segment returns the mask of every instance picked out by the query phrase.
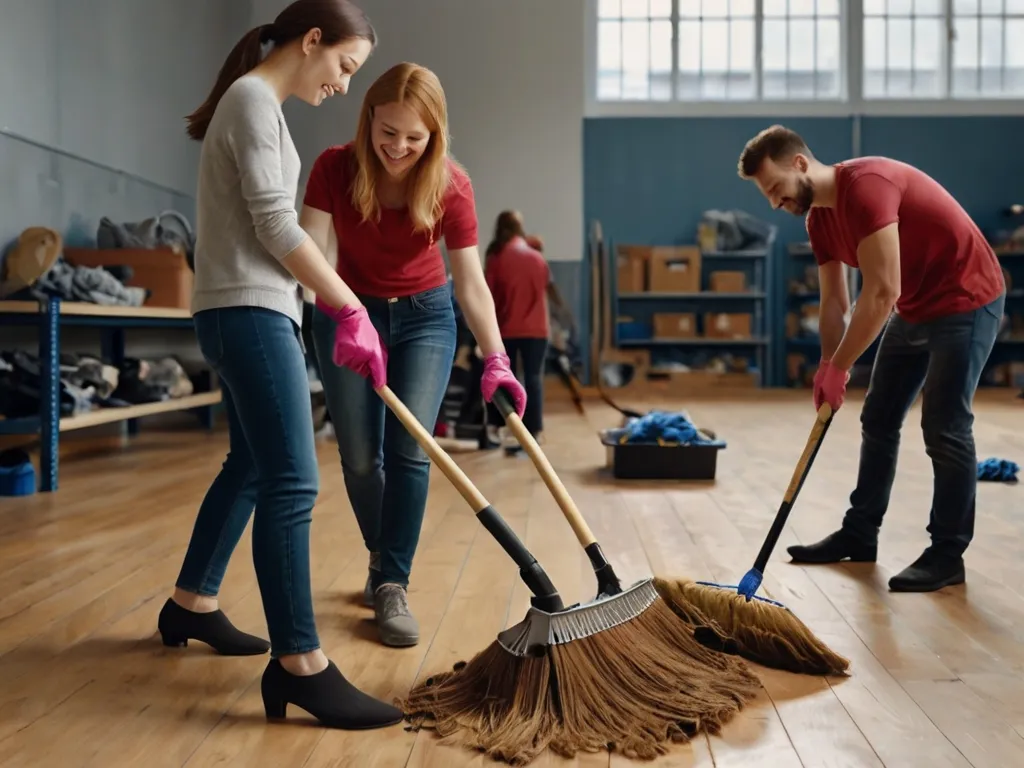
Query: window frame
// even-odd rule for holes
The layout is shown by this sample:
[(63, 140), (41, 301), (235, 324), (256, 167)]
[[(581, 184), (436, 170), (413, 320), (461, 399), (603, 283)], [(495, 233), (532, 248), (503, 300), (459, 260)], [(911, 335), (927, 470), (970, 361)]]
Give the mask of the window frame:
[[(598, 101), (597, 96), (597, 60), (598, 0), (584, 0), (585, 117), (761, 117), (776, 118), (799, 117), (900, 116), (969, 116), (1024, 115), (1024, 96), (1017, 98), (955, 98), (919, 99), (864, 98), (862, 86), (863, 68), (863, 0), (841, 0), (840, 39), (843, 64), (840, 74), (844, 95), (835, 100), (682, 101), (674, 99), (667, 101)], [(952, 24), (953, 0), (944, 0), (947, 24)], [(761, 0), (756, 0), (755, 11), (759, 20), (763, 21)], [(678, 24), (678, 0), (673, 0), (673, 21)], [(951, 66), (951, 57), (947, 55), (944, 66), (948, 72)], [(759, 28), (756, 36), (759, 48), (761, 35)], [(673, 61), (677, 64), (678, 54), (674, 52)], [(677, 69), (673, 74), (673, 84), (677, 77)], [(755, 60), (761, 60), (758, 49)]]

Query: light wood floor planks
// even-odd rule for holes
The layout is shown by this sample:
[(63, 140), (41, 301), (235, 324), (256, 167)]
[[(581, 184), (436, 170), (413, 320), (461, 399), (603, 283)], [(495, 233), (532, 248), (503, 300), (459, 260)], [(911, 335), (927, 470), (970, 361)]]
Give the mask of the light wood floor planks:
[[(210, 435), (172, 427), (144, 432), (125, 447), (106, 443), (63, 462), (60, 491), (0, 503), (0, 765), (117, 768), (124, 766), (452, 767), (489, 765), (481, 756), (399, 728), (366, 733), (331, 732), (302, 722), (269, 726), (263, 718), (258, 682), (267, 658), (222, 659), (196, 644), (185, 650), (163, 648), (155, 633), (156, 614), (174, 582), (197, 507), (226, 450), (223, 431)], [(804, 568), (787, 564), (785, 545), (815, 540), (837, 526), (856, 477), (860, 401), (855, 394), (833, 424), (765, 578), (765, 586), (853, 661), (852, 677), (839, 682), (758, 669), (764, 691), (721, 735), (678, 748), (655, 765), (691, 768), (742, 766), (1007, 768), (1024, 764), (1024, 489), (993, 483), (980, 483), (976, 540), (968, 554), (968, 585), (929, 595), (890, 595), (885, 582), (925, 547), (932, 472), (919, 434), (919, 407), (909, 417), (890, 511), (884, 526), (878, 564)], [(814, 417), (807, 395), (758, 393), (745, 399), (689, 402), (690, 416), (730, 442), (720, 457), (717, 483), (616, 483), (599, 471), (606, 458), (594, 430), (616, 423), (618, 415), (595, 400), (581, 419), (557, 396), (549, 407), (545, 449), (624, 580), (672, 573), (733, 583), (749, 568), (787, 484)], [(403, 694), (415, 680), (472, 654), (525, 614), (529, 598), (512, 565), (436, 469), (410, 596), (424, 636), (419, 647), (394, 651), (377, 643), (369, 612), (355, 601), (365, 576), (366, 557), (347, 501), (333, 444), (320, 442), (322, 492), (315, 512), (312, 577), (324, 649), (356, 683), (384, 698)], [(569, 601), (592, 597), (594, 578), (567, 525), (527, 458), (472, 452), (455, 457), (539, 558)], [(978, 398), (976, 431), (979, 455), (1024, 460), (1024, 401), (988, 394)], [(246, 532), (225, 579), (221, 605), (242, 629), (266, 635)], [(585, 754), (572, 762), (544, 754), (533, 765), (624, 768), (630, 760)]]

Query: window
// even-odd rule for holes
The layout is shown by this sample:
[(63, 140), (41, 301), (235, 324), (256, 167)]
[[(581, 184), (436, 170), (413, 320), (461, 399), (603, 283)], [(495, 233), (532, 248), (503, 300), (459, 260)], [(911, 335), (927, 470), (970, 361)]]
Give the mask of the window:
[[(838, 99), (842, 94), (840, 0), (717, 0), (598, 0), (598, 67), (597, 90), (599, 100), (691, 101), (728, 101)], [(758, 27), (762, 35), (762, 56), (758, 66)], [(761, 6), (760, 26), (756, 9)]]
[(598, 15), (598, 98), (602, 100), (626, 100), (667, 101), (672, 98), (673, 56), (672, 0), (599, 0)]
[[(606, 114), (625, 114), (631, 106), (616, 107), (611, 103), (634, 102), (662, 104), (654, 109), (661, 114), (680, 108), (707, 114), (721, 109), (731, 114), (752, 113), (763, 103), (793, 105), (791, 109), (813, 109), (815, 115), (857, 109), (905, 112), (914, 102), (932, 102), (931, 110), (944, 109), (940, 102), (965, 102), (964, 110), (1006, 110), (1014, 100), (1014, 113), (1024, 110), (1024, 0), (680, 0), (588, 0), (588, 13), (596, 15), (596, 100), (608, 104)], [(848, 79), (848, 70), (858, 75)]]
[(962, 99), (983, 98), (1019, 98), (1024, 96), (1024, 0), (952, 0), (952, 41), (951, 96)]
[[(1024, 95), (1024, 0), (863, 0), (864, 14), (864, 97), (871, 99), (936, 99), (1019, 98)], [(947, 17), (947, 5), (952, 11)]]

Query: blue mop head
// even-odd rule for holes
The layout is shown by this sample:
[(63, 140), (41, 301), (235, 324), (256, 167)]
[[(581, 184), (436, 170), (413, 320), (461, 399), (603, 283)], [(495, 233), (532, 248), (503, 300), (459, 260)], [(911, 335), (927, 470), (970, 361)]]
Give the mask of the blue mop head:
[(1006, 459), (988, 458), (978, 463), (977, 472), (977, 480), (982, 481), (1017, 482), (1017, 474), (1019, 470), (1019, 466), (1014, 462)]
[(632, 419), (622, 428), (609, 431), (620, 444), (655, 444), (663, 446), (677, 446), (700, 445), (725, 447), (725, 443), (710, 437), (700, 431), (684, 413), (660, 411), (654, 410), (639, 418)]

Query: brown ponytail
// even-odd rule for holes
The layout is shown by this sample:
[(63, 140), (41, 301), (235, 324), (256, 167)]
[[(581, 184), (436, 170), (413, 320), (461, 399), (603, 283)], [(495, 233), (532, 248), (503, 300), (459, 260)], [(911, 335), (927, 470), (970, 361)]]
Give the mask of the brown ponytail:
[(188, 126), (187, 133), (193, 140), (202, 141), (218, 104), (223, 95), (234, 82), (257, 66), (260, 61), (262, 43), (266, 40), (272, 25), (266, 24), (254, 28), (245, 34), (232, 50), (223, 64), (212, 90), (202, 105), (186, 118)]
[(317, 28), (322, 32), (321, 43), (330, 47), (345, 40), (359, 38), (368, 40), (372, 46), (376, 46), (376, 33), (363, 11), (349, 0), (295, 0), (280, 12), (274, 22), (253, 28), (240, 40), (229, 54), (220, 71), (216, 82), (205, 102), (186, 118), (188, 124), (187, 133), (193, 140), (203, 140), (220, 99), (233, 83), (260, 64), (262, 43), (272, 42), (277, 48), (304, 37), (310, 29)]

